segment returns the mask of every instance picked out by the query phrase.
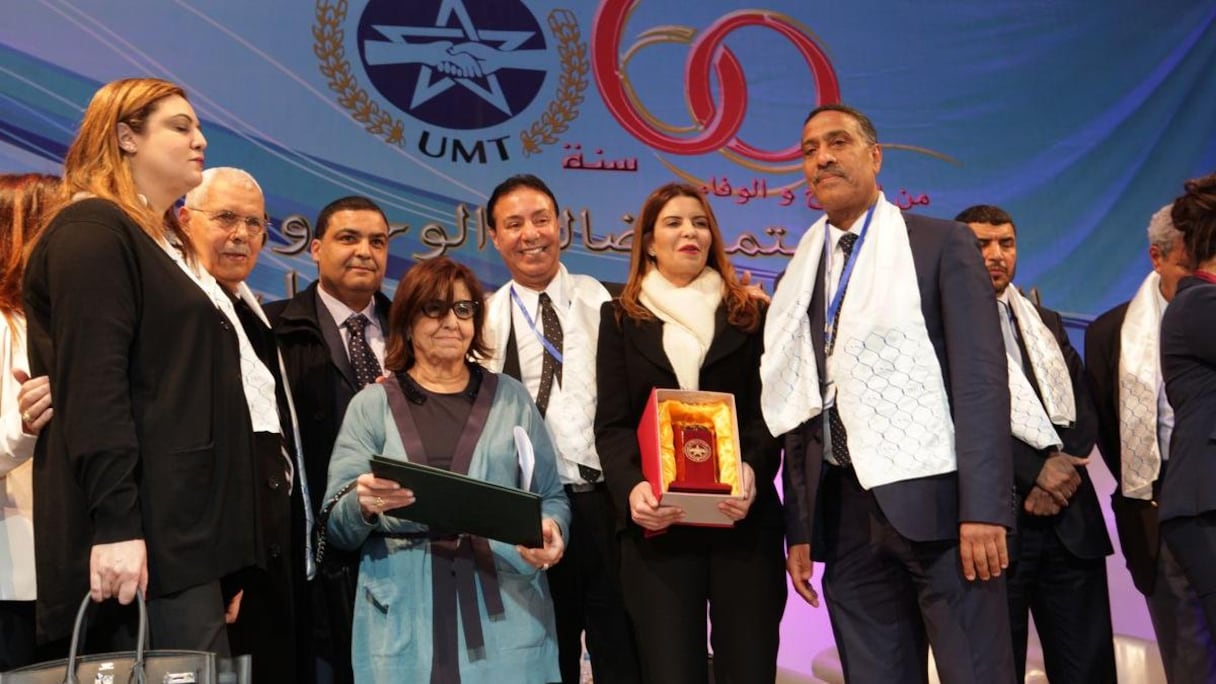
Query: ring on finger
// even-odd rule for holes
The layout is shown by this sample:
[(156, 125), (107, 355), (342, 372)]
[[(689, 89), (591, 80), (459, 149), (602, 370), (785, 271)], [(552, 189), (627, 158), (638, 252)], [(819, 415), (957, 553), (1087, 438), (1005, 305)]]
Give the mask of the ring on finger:
[(549, 569), (550, 565), (548, 563), (544, 563), (540, 566), (540, 570), (545, 571)]
[(21, 416), (24, 423), (29, 424), (33, 422), (30, 414), (28, 410), (22, 412)]

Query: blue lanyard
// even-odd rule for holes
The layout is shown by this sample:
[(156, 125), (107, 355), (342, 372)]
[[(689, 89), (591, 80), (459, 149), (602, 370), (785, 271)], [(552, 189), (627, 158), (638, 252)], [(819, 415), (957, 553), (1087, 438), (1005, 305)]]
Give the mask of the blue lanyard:
[(513, 300), (522, 314), (537, 339), (544, 348), (554, 359), (558, 364), (563, 364), (564, 362), (562, 353), (537, 329), (534, 319), (529, 314), (520, 298), (512, 285), (510, 289), (510, 293)]
[[(833, 323), (840, 308), (847, 285), (851, 278), (852, 272), (866, 238), (877, 202), (867, 212), (863, 225), (853, 249), (847, 259), (834, 295), (827, 309), (825, 321), (825, 349), (830, 351), (833, 347), (835, 331)], [(830, 226), (824, 225), (824, 246), (825, 254), (830, 254)]]

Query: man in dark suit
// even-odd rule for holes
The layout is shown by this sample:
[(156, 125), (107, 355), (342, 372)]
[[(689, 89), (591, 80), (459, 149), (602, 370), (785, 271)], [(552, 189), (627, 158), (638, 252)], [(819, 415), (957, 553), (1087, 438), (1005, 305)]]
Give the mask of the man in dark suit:
[[(601, 305), (611, 298), (602, 284), (588, 276), (569, 273), (560, 263), (558, 208), (554, 194), (541, 179), (528, 174), (510, 177), (494, 189), (486, 206), (491, 236), (512, 278), (487, 300), (487, 333), (495, 354), (485, 365), (522, 381), (536, 401), (552, 433), (558, 452), (558, 471), (571, 505), (571, 527), (563, 560), (548, 571), (556, 619), (560, 670), (564, 684), (580, 683), (584, 631), (595, 682), (629, 684), (640, 681), (638, 658), (620, 587), (613, 510), (592, 435), (596, 404), (595, 354)], [(547, 365), (550, 379), (545, 381)]]
[[(319, 214), (311, 247), (312, 258), (318, 265), (318, 280), (289, 300), (267, 304), (266, 309), (283, 355), (300, 423), (301, 444), (311, 496), (310, 508), (316, 516), (322, 507), (330, 455), (347, 406), (355, 393), (382, 373), (388, 325), (389, 299), (380, 292), (388, 258), (388, 222), (382, 210), (368, 198), (351, 196), (331, 202)], [(357, 560), (328, 548), (326, 563), (318, 569), (318, 579), (298, 598), (297, 607), (312, 605), (312, 627), (300, 626), (314, 634), (305, 637), (304, 653), (313, 652), (332, 669), (333, 680), (340, 683), (354, 680), (349, 661), (354, 586), (343, 581), (346, 572), (357, 573)], [(327, 679), (326, 668), (321, 669), (321, 679)]]
[[(273, 382), (273, 401), (260, 405), (253, 432), (255, 487), (259, 550), (258, 564), (221, 580), (227, 602), (228, 639), (234, 655), (251, 654), (254, 681), (298, 681), (293, 586), (296, 575), (308, 576), (311, 565), (303, 544), (296, 545), (292, 537), (292, 493), (309, 491), (297, 449), (294, 413), (283, 377), (283, 367), (272, 330), (257, 300), (244, 282), (256, 265), (258, 256), (268, 237), (264, 195), (255, 179), (243, 170), (221, 167), (205, 170), (202, 183), (186, 195), (185, 205), (178, 209), (179, 220), (189, 235), (200, 261), (230, 299), (252, 351), (263, 368), (255, 370), (242, 358), (243, 373), (264, 372)], [(303, 498), (296, 497), (297, 516), (305, 516)]]
[[(993, 296), (973, 237), (962, 224), (911, 215), (903, 216), (881, 196), (876, 179), (883, 157), (873, 125), (860, 111), (841, 105), (825, 105), (811, 112), (802, 129), (803, 166), (810, 187), (827, 214), (822, 234), (835, 240), (831, 253), (814, 239), (802, 241), (806, 264), (820, 263), (814, 283), (784, 275), (766, 325), (775, 326), (774, 312), (789, 295), (783, 288), (812, 289), (807, 310), (791, 314), (809, 320), (809, 339), (820, 393), (810, 411), (793, 417), (803, 422), (786, 435), (785, 498), (789, 552), (787, 568), (796, 590), (814, 606), (819, 598), (811, 586), (812, 559), (825, 561), (824, 589), (846, 678), (853, 682), (923, 682), (931, 643), (943, 682), (1012, 682), (1014, 670), (1004, 580), (999, 578), (1008, 561), (1005, 532), (1014, 524), (1007, 367)], [(827, 336), (854, 311), (904, 285), (919, 297), (921, 320), (913, 334), (921, 340), (912, 361), (919, 367), (940, 367), (940, 379), (927, 377), (915, 395), (906, 393), (895, 404), (933, 403), (944, 434), (919, 436), (915, 442), (934, 441), (946, 454), (946, 466), (866, 488), (857, 477), (863, 459), (882, 459), (881, 450), (852, 454), (853, 432), (889, 435), (896, 451), (911, 440), (887, 424), (835, 407), (831, 387), (850, 378), (829, 378)], [(903, 251), (905, 272), (845, 281), (853, 242), (843, 252), (844, 233), (862, 233), (873, 211), (891, 217), (882, 228), (888, 244)], [(825, 290), (848, 292), (829, 330)], [(889, 464), (909, 472), (918, 472), (916, 453)], [(766, 365), (774, 353), (766, 330)], [(904, 424), (906, 436), (920, 428)], [(891, 317), (916, 315), (891, 311)]]
[[(1121, 547), (1135, 587), (1144, 595), (1169, 681), (1216, 681), (1216, 640), (1201, 619), (1202, 609), (1197, 594), (1159, 535), (1158, 501), (1169, 462), (1170, 439), (1174, 423), (1173, 410), (1165, 396), (1156, 344), (1161, 318), (1181, 279), (1192, 271), (1181, 233), (1172, 225), (1169, 204), (1153, 215), (1148, 226), (1149, 254), (1153, 269), (1135, 297), (1098, 316), (1088, 327), (1085, 338), (1087, 376), (1098, 417), (1098, 447), (1118, 485), (1110, 498)], [(1149, 404), (1139, 411), (1131, 410), (1135, 399), (1127, 394), (1135, 375), (1136, 348), (1124, 350), (1124, 339), (1135, 345), (1152, 345), (1138, 352), (1147, 358)], [(1132, 460), (1146, 461), (1155, 474), (1143, 477), (1144, 488), (1139, 492), (1131, 479), (1125, 482), (1124, 465), (1133, 473)], [(1151, 443), (1136, 449), (1122, 439), (1123, 430), (1146, 433), (1157, 444), (1154, 456)], [(1128, 313), (1134, 301), (1133, 325), (1127, 325)], [(1128, 484), (1132, 497), (1123, 491)]]
[(992, 205), (976, 205), (961, 212), (955, 219), (968, 225), (976, 235), (996, 296), (1007, 353), (1016, 363), (1009, 373), (1022, 373), (1034, 391), (1034, 400), (1050, 414), (1050, 407), (1044, 404), (1042, 383), (1052, 381), (1051, 377), (1039, 377), (1021, 330), (1034, 322), (1019, 322), (1016, 311), (1038, 316), (1047, 330), (1035, 327), (1040, 335), (1053, 337), (1069, 375), (1055, 381), (1070, 383), (1076, 417), (1069, 425), (1051, 424), (1057, 444), (1038, 449), (1016, 433), (1011, 441), (1015, 485), (1021, 505), (1007, 580), (1014, 653), (1018, 681), (1024, 680), (1028, 630), (1028, 613), (1033, 613), (1043, 649), (1048, 677), (1052, 682), (1114, 681), (1115, 667), (1105, 557), (1113, 552), (1093, 486), (1085, 467), (1096, 438), (1097, 419), (1085, 380), (1083, 362), (1069, 341), (1058, 313), (1029, 303), (1010, 286), (1017, 269), (1017, 228), (1006, 211)]

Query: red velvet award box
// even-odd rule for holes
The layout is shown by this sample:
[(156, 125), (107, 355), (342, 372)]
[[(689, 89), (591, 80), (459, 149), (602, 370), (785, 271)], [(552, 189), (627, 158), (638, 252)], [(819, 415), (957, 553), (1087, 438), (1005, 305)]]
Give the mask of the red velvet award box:
[(637, 431), (643, 471), (661, 505), (681, 507), (686, 513), (681, 524), (701, 526), (729, 527), (735, 524), (717, 509), (720, 502), (741, 496), (741, 449), (734, 396), (729, 393), (654, 388), (651, 393)]

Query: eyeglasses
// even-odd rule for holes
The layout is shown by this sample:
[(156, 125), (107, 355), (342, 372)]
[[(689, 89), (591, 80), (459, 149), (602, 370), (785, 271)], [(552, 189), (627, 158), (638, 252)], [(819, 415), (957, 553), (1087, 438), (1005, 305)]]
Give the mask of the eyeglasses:
[(257, 238), (269, 229), (270, 223), (268, 217), (242, 216), (230, 210), (222, 210), (214, 212), (195, 207), (186, 207), (194, 211), (199, 211), (205, 214), (213, 221), (226, 231), (233, 232), (242, 221), (250, 238)]
[(480, 307), (480, 302), (472, 300), (460, 300), (451, 302), (435, 299), (423, 303), (421, 310), (422, 314), (433, 319), (440, 319), (445, 318), (449, 310), (453, 311), (458, 319), (467, 320), (472, 319)]

